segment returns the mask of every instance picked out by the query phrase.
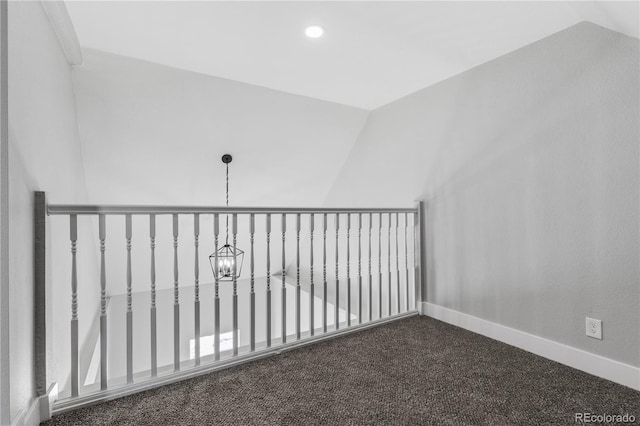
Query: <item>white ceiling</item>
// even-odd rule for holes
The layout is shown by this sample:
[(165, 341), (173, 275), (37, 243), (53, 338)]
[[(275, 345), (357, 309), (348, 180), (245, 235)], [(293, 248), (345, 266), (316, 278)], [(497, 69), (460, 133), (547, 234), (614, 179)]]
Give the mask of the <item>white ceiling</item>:
[[(584, 20), (636, 37), (639, 31), (638, 2), (399, 2), (327, 2), (161, 1), (125, 2), (67, 1), (67, 7), (82, 47), (91, 48), (174, 67), (371, 110), (526, 45)], [(320, 24), (326, 28), (326, 36), (320, 39), (309, 39), (304, 36), (304, 27), (310, 24)]]

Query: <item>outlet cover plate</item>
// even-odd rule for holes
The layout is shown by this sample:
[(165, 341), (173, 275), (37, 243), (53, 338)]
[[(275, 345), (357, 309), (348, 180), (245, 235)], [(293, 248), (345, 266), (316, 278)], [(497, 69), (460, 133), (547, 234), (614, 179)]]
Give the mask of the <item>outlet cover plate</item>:
[(593, 338), (602, 340), (602, 321), (597, 319), (586, 317), (586, 335)]

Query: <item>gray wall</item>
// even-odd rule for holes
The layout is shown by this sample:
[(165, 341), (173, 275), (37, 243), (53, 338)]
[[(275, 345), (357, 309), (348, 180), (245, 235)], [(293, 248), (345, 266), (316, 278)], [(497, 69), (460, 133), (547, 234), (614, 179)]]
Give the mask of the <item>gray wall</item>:
[[(405, 205), (416, 199), (427, 200), (426, 225), (428, 276), (427, 301), (635, 366), (640, 365), (639, 248), (639, 69), (638, 40), (584, 22), (372, 112), (362, 133), (327, 198), (326, 205), (352, 204)], [(585, 315), (603, 320), (603, 341), (585, 337)]]
[(8, 182), (8, 68), (7, 54), (8, 36), (8, 3), (4, 2), (0, 4), (0, 423), (10, 423), (10, 373), (9, 344), (10, 340), (9, 329), (9, 261), (8, 257), (9, 247), (9, 241), (8, 237), (9, 225), (8, 203), (9, 199)]
[[(235, 159), (230, 166), (230, 204), (237, 206), (316, 206), (322, 203), (367, 118), (368, 111), (229, 80), (176, 69), (126, 57), (85, 49), (83, 66), (73, 68), (73, 81), (78, 107), (78, 118), (84, 162), (91, 201), (100, 204), (148, 204), (225, 205), (225, 169), (219, 158), (226, 152), (232, 153)], [(126, 258), (123, 217), (108, 217), (107, 222), (107, 292), (109, 296), (126, 293)], [(149, 262), (148, 219), (142, 216), (133, 218), (133, 291), (149, 291)], [(173, 287), (173, 256), (171, 219), (168, 215), (157, 218), (156, 264), (159, 289)], [(184, 215), (180, 221), (180, 283), (193, 283), (193, 219)], [(201, 215), (200, 261), (203, 283), (213, 280), (208, 264), (208, 257), (214, 250), (212, 216)], [(257, 216), (256, 221), (256, 276), (264, 276), (266, 252), (264, 216)], [(248, 217), (240, 216), (237, 247), (249, 248)], [(281, 268), (280, 252), (272, 247), (272, 272)], [(279, 232), (280, 216), (272, 217), (274, 237)], [(295, 216), (288, 215), (288, 229), (293, 232)], [(292, 252), (295, 240), (290, 236), (287, 249)], [(221, 230), (224, 234), (224, 217), (221, 217)]]
[[(364, 110), (220, 78), (204, 75), (85, 48), (83, 65), (73, 69), (72, 76), (78, 107), (78, 121), (88, 188), (92, 203), (104, 204), (225, 205), (225, 168), (220, 159), (225, 152), (233, 153), (234, 159), (230, 166), (230, 206), (317, 206), (321, 205), (366, 120), (368, 112)], [(123, 217), (107, 218), (107, 295), (123, 294), (126, 290), (126, 258)], [(148, 218), (141, 216), (133, 219), (133, 291), (149, 291), (149, 261)], [(158, 216), (156, 260), (159, 288), (171, 288), (173, 284), (172, 222), (170, 216)], [(193, 219), (184, 215), (180, 221), (180, 283), (193, 283)], [(214, 251), (212, 215), (201, 215), (200, 264), (208, 269), (208, 255)], [(257, 216), (256, 221), (256, 242), (257, 276), (263, 276), (266, 253), (264, 216)], [(248, 217), (240, 216), (237, 247), (249, 249)], [(272, 250), (273, 271), (280, 263), (279, 252)], [(201, 280), (208, 283), (213, 279), (210, 270), (204, 270)], [(274, 232), (279, 229), (280, 217), (273, 215)], [(288, 230), (293, 231), (295, 217), (290, 215)], [(225, 218), (221, 217), (221, 230), (224, 234)]]
[[(71, 80), (71, 69), (40, 2), (9, 2), (9, 106), (9, 134), (10, 246), (9, 261), (10, 283), (10, 401), (12, 422), (35, 398), (33, 362), (34, 295), (33, 290), (33, 191), (40, 190), (47, 191), (49, 198), (85, 204), (88, 199), (85, 184), (82, 155), (79, 143), (75, 104)], [(58, 380), (62, 386), (66, 382), (69, 368), (69, 321), (71, 316), (70, 277), (70, 250), (68, 221), (55, 230), (50, 229), (47, 238), (52, 245), (61, 249), (47, 251), (48, 281), (52, 274), (63, 278), (58, 288), (48, 290), (48, 324), (54, 324), (48, 330), (61, 330), (59, 338), (54, 339), (51, 332), (47, 341), (49, 382)], [(88, 278), (96, 269), (95, 249), (90, 229), (81, 225), (79, 231), (83, 237), (78, 244), (83, 260), (79, 273), (80, 284), (86, 284)], [(96, 310), (97, 288), (81, 285), (79, 290), (87, 300), (79, 308), (81, 342), (85, 340)], [(51, 361), (53, 352), (67, 360), (57, 367)], [(51, 301), (62, 307), (55, 312), (50, 310)]]
[(227, 151), (235, 156), (230, 168), (231, 205), (321, 205), (366, 120), (368, 112), (364, 110), (247, 84), (84, 48), (84, 63), (73, 69), (73, 83), (78, 106), (78, 119), (88, 186), (93, 202), (100, 203), (223, 205), (225, 201), (224, 167), (219, 158)]

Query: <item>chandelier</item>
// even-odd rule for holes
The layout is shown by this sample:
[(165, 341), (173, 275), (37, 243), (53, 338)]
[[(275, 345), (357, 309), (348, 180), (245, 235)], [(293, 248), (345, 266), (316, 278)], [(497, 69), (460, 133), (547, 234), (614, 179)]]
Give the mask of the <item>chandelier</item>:
[[(229, 213), (226, 216), (226, 233), (225, 244), (219, 249), (209, 256), (211, 266), (215, 279), (222, 281), (229, 281), (240, 278), (244, 255), (244, 251), (234, 246), (229, 244)], [(222, 155), (222, 161), (226, 166), (226, 206), (229, 207), (229, 164), (232, 160), (232, 156), (228, 154)]]

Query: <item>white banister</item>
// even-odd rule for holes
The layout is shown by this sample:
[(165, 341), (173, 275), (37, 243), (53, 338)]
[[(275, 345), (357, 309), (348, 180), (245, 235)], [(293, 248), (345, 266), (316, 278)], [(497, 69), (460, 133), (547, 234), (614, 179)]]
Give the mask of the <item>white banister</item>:
[[(419, 209), (257, 208), (158, 206), (78, 206), (48, 205), (47, 214), (69, 216), (71, 249), (71, 316), (70, 393), (60, 407), (79, 401), (93, 401), (134, 389), (145, 389), (145, 383), (164, 383), (171, 378), (187, 377), (190, 371), (206, 371), (292, 347), (415, 314), (420, 297)], [(78, 219), (80, 215), (97, 218), (99, 247), (99, 333), (94, 380), (89, 377), (80, 385), (81, 347), (78, 332), (79, 295), (84, 293), (78, 280)], [(238, 259), (232, 262), (232, 274), (227, 281), (218, 274), (204, 274), (200, 267), (200, 247), (214, 247), (211, 264), (218, 265), (220, 249), (232, 247), (236, 251), (238, 239), (249, 243), (249, 267), (242, 278)], [(106, 256), (107, 220), (111, 223), (109, 231), (122, 238), (117, 226), (124, 219), (123, 281), (117, 271), (106, 271), (116, 261)], [(281, 249), (281, 270), (272, 272), (272, 214), (280, 214)], [(186, 285), (193, 286), (193, 328), (181, 323), (180, 291), (189, 298)], [(149, 243), (134, 250), (136, 215), (144, 215), (149, 220)], [(140, 300), (149, 300), (150, 335), (146, 334), (146, 318), (138, 319)], [(180, 221), (188, 234), (193, 223), (193, 252), (190, 244), (179, 244)], [(404, 215), (404, 288), (401, 276), (400, 215)], [(191, 262), (193, 256), (193, 281), (185, 274), (180, 282), (179, 260)], [(126, 335), (124, 351), (107, 351), (107, 342)], [(226, 246), (220, 247), (220, 215), (225, 215), (227, 222)], [(316, 215), (321, 215), (322, 253), (316, 246)], [(272, 298), (272, 277), (281, 280), (280, 298)], [(149, 270), (136, 262), (139, 249), (149, 261)], [(287, 220), (295, 221), (295, 239), (287, 237)], [(413, 231), (414, 259), (410, 266), (409, 227)], [(392, 269), (392, 238), (395, 238), (395, 275)], [(182, 307), (182, 314), (190, 316), (191, 302)], [(335, 240), (327, 244), (327, 231), (335, 231)], [(150, 299), (139, 299), (141, 283)], [(272, 333), (280, 317), (280, 338)], [(373, 276), (377, 258), (377, 297)], [(110, 307), (107, 298), (107, 275), (110, 280)], [(383, 229), (386, 225), (386, 249), (383, 254)], [(321, 279), (322, 288), (316, 299), (316, 284)], [(412, 309), (410, 293), (412, 281), (415, 295)], [(328, 228), (329, 215), (333, 216), (335, 228)], [(157, 221), (158, 215), (170, 218), (170, 222)], [(287, 299), (290, 291), (295, 292), (295, 301)], [(142, 340), (136, 326), (145, 328)], [(307, 236), (309, 240), (309, 257), (305, 254)], [(410, 280), (409, 267), (414, 268), (414, 279)], [(392, 298), (396, 297), (397, 309), (393, 309)], [(378, 250), (374, 248), (376, 226)], [(321, 277), (317, 267), (322, 261)], [(335, 275), (326, 268), (334, 266)], [(157, 234), (168, 237), (156, 239)]]

